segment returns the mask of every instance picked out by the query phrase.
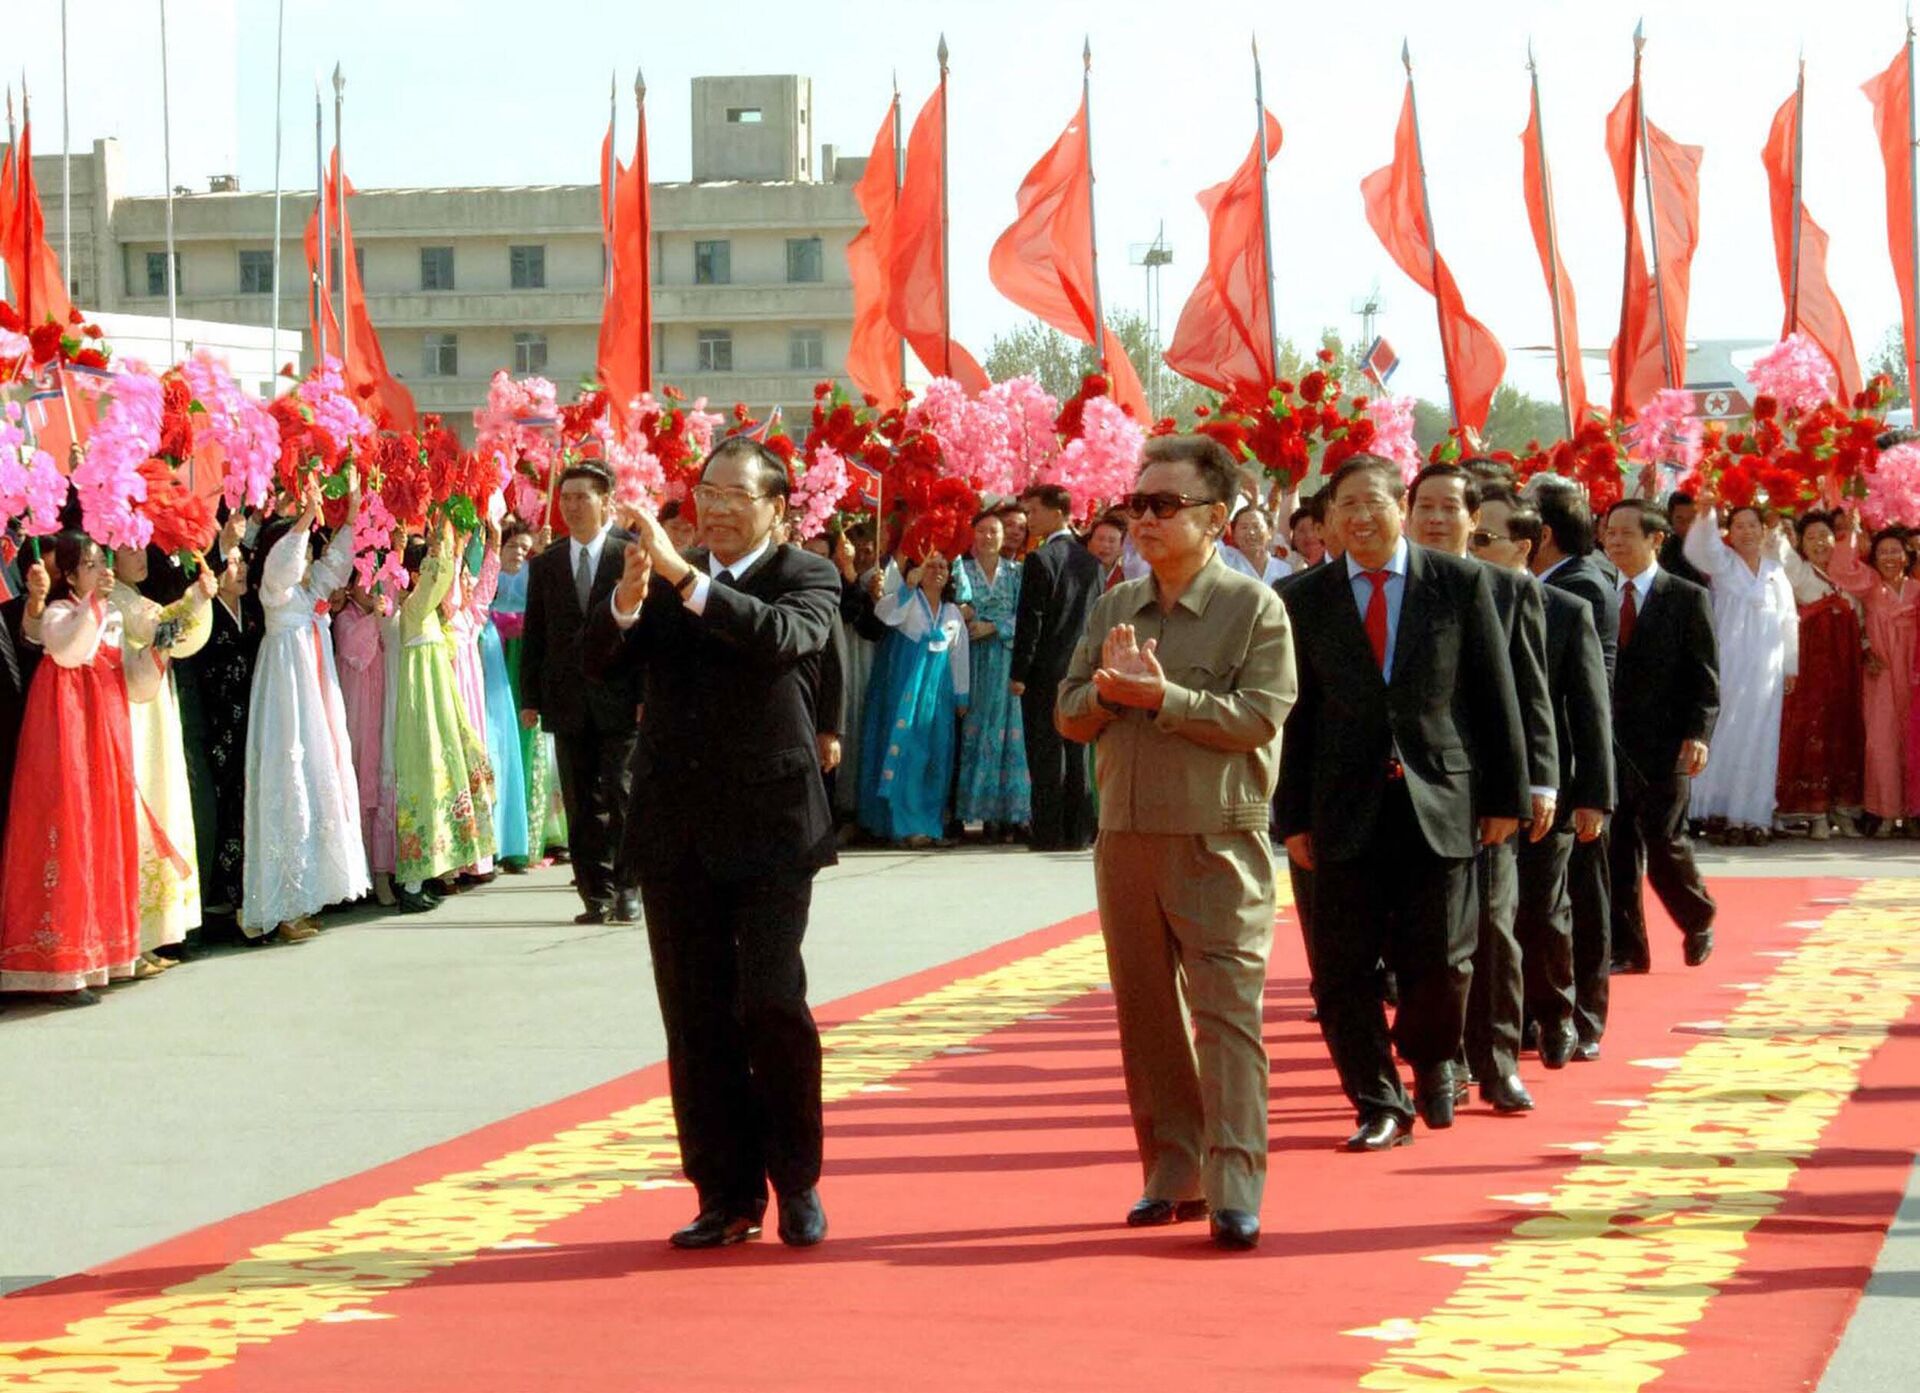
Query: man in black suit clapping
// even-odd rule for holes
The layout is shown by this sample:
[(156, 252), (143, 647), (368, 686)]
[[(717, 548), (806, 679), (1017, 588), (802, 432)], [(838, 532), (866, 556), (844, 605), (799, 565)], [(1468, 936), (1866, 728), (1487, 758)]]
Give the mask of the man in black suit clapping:
[[(1343, 462), (1330, 484), (1331, 514), (1346, 551), (1343, 562), (1318, 568), (1287, 587), (1282, 597), (1293, 623), (1299, 691), (1282, 743), (1279, 822), (1291, 859), (1316, 871), (1312, 921), (1314, 994), (1324, 1036), (1361, 1125), (1346, 1144), (1353, 1150), (1385, 1150), (1409, 1140), (1414, 1111), (1394, 1062), (1394, 1045), (1415, 1069), (1417, 1106), (1430, 1127), (1450, 1126), (1454, 1107), (1453, 1060), (1461, 1045), (1474, 943), (1471, 875), (1476, 847), (1503, 843), (1531, 808), (1518, 704), (1503, 631), (1484, 566), (1410, 545), (1402, 535), (1405, 488), (1397, 464), (1363, 454)], [(1382, 958), (1397, 975), (1400, 1005), (1390, 1037), (1375, 971)]]
[(1692, 779), (1705, 770), (1719, 703), (1718, 653), (1707, 591), (1670, 574), (1654, 559), (1669, 527), (1662, 510), (1649, 500), (1627, 499), (1608, 510), (1602, 536), (1608, 557), (1618, 570), (1619, 651), (1613, 693), (1613, 730), (1619, 783), (1618, 804), (1611, 835), (1612, 954), (1616, 973), (1649, 971), (1650, 959), (1641, 892), (1643, 874), (1683, 933), (1683, 955), (1688, 966), (1702, 965), (1712, 952), (1715, 907), (1695, 863), (1685, 820)]
[(569, 535), (530, 563), (522, 655), (522, 725), (530, 729), (540, 722), (554, 737), (576, 886), (585, 906), (576, 923), (633, 922), (639, 914), (638, 897), (628, 877), (616, 869), (631, 782), (630, 768), (635, 736), (634, 691), (624, 683), (587, 680), (581, 660), (581, 636), (589, 614), (605, 605), (621, 573), (623, 547), (632, 537), (609, 526), (612, 476), (603, 465), (583, 461), (564, 470), (558, 485), (559, 505)]
[(783, 463), (760, 443), (736, 436), (711, 453), (695, 495), (706, 549), (681, 556), (656, 518), (635, 512), (619, 585), (588, 622), (588, 671), (637, 679), (644, 697), (625, 856), (638, 875), (668, 1049), (670, 1081), (685, 1173), (699, 1194), (699, 1216), (671, 1237), (677, 1248), (717, 1248), (759, 1235), (770, 1183), (778, 1198), (779, 1236), (793, 1247), (819, 1243), (828, 1228), (817, 1192), (822, 1153), (821, 1042), (807, 1003), (802, 948), (816, 870), (835, 862), (836, 839), (816, 746), (815, 684), (839, 612), (841, 581), (831, 561), (774, 541), (772, 528), (784, 516), (790, 483)]
[(1010, 668), (1010, 686), (1022, 703), (1025, 742), (1032, 789), (1032, 848), (1045, 851), (1080, 850), (1091, 843), (1094, 828), (1085, 749), (1062, 738), (1053, 725), (1056, 696), (1102, 586), (1102, 566), (1067, 528), (1072, 496), (1060, 485), (1048, 484), (1030, 488), (1021, 500), (1031, 536), (1043, 539), (1024, 561)]

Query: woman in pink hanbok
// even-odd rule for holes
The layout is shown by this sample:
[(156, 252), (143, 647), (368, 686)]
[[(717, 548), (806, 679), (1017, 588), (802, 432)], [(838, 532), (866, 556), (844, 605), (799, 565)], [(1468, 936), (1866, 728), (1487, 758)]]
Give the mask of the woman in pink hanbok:
[(386, 705), (387, 666), (384, 653), (384, 600), (356, 583), (332, 615), (333, 641), (341, 691), (353, 748), (363, 840), (377, 898), (384, 907), (394, 904), (391, 882), (395, 854), (392, 818), (381, 818), (381, 772)]
[(1830, 579), (1861, 602), (1865, 616), (1864, 630), (1867, 647), (1862, 688), (1866, 759), (1863, 806), (1878, 822), (1873, 835), (1890, 836), (1894, 821), (1905, 818), (1911, 830), (1920, 811), (1920, 782), (1910, 760), (1912, 691), (1916, 645), (1916, 625), (1920, 620), (1920, 583), (1907, 575), (1909, 554), (1899, 529), (1883, 529), (1874, 535), (1863, 562), (1855, 519), (1844, 512), (1835, 521), (1836, 544), (1830, 562)]

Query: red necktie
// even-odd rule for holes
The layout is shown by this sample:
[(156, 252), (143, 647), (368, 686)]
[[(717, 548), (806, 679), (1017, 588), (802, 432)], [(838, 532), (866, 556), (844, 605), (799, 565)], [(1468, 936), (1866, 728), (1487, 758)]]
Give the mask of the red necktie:
[(1392, 573), (1384, 570), (1362, 571), (1373, 588), (1364, 617), (1364, 626), (1378, 667), (1384, 672), (1388, 654), (1388, 622), (1385, 586)]
[(1618, 644), (1623, 647), (1631, 640), (1637, 617), (1637, 585), (1629, 580), (1624, 587), (1620, 612)]

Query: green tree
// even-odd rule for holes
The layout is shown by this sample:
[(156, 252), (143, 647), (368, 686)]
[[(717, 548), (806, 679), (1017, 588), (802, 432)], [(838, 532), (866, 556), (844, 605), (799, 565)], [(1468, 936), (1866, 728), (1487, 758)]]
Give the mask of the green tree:
[(1885, 404), (1888, 409), (1906, 407), (1911, 405), (1902, 328), (1897, 323), (1886, 331), (1878, 348), (1870, 355), (1865, 370), (1869, 377), (1885, 373), (1893, 382), (1894, 394)]
[[(1085, 377), (1099, 370), (1099, 356), (1094, 346), (1074, 340), (1050, 325), (1035, 318), (993, 338), (983, 365), (990, 379), (998, 381), (1025, 374), (1034, 377), (1046, 391), (1063, 401), (1077, 393)], [(1109, 323), (1151, 398), (1156, 396), (1155, 374), (1162, 389), (1175, 393), (1184, 381), (1161, 363), (1162, 346), (1149, 329), (1145, 316), (1124, 309), (1109, 316)]]
[(1548, 446), (1566, 437), (1563, 412), (1559, 402), (1539, 399), (1506, 383), (1497, 389), (1491, 404), (1483, 440), (1488, 449), (1504, 449), (1518, 453), (1525, 450), (1532, 440)]

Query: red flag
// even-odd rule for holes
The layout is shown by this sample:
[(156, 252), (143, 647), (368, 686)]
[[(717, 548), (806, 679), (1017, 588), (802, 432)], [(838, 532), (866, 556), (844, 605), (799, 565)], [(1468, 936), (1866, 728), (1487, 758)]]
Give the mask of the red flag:
[(1477, 432), (1484, 428), (1493, 395), (1504, 373), (1505, 355), (1493, 335), (1467, 312), (1452, 273), (1435, 248), (1426, 217), (1422, 178), (1415, 131), (1412, 83), (1408, 81), (1396, 134), (1393, 162), (1364, 178), (1362, 188), (1368, 221), (1394, 260), (1410, 278), (1437, 298), (1443, 355), (1460, 423)]
[(651, 387), (652, 312), (651, 297), (651, 210), (645, 104), (640, 102), (633, 163), (621, 166), (613, 155), (611, 124), (602, 149), (602, 199), (607, 238), (609, 283), (603, 309), (597, 355), (599, 380), (607, 391), (611, 419), (617, 429), (624, 421), (632, 401)]
[(33, 175), (29, 119), (20, 129), (17, 146), (9, 149), (0, 168), (0, 240), (16, 306), (26, 331), (50, 320), (66, 325), (72, 308), (58, 258), (46, 240), (44, 216)]
[[(1621, 419), (1631, 417), (1662, 388), (1684, 386), (1687, 367), (1686, 326), (1690, 289), (1690, 266), (1698, 240), (1700, 147), (1680, 145), (1640, 115), (1636, 88), (1629, 88), (1608, 117), (1606, 144), (1615, 172), (1627, 228), (1626, 270), (1621, 329), (1610, 353), (1613, 413)], [(1639, 240), (1634, 153), (1638, 125), (1644, 125), (1647, 141), (1641, 155), (1652, 183), (1659, 261), (1659, 297), (1665, 308), (1666, 348), (1662, 351), (1660, 306), (1655, 302), (1653, 281)]]
[(1849, 401), (1861, 390), (1862, 380), (1854, 343), (1843, 311), (1826, 275), (1827, 235), (1800, 203), (1797, 308), (1794, 303), (1794, 156), (1799, 118), (1798, 93), (1788, 98), (1777, 111), (1762, 156), (1769, 182), (1773, 232), (1784, 300), (1789, 302), (1782, 337), (1798, 330), (1808, 335), (1822, 350), (1835, 370), (1843, 400)]
[(1580, 352), (1575, 291), (1563, 261), (1559, 258), (1557, 243), (1549, 237), (1548, 198), (1550, 179), (1541, 140), (1537, 110), (1530, 109), (1529, 123), (1523, 133), (1524, 193), (1531, 229), (1551, 297), (1557, 295), (1557, 314), (1560, 326), (1562, 362), (1556, 367), (1565, 376), (1566, 398), (1576, 429), (1587, 415), (1589, 403)]
[(876, 399), (885, 409), (898, 402), (902, 389), (900, 351), (901, 336), (889, 323), (887, 265), (897, 193), (895, 181), (897, 159), (894, 135), (894, 108), (891, 103), (874, 142), (865, 171), (853, 190), (867, 224), (850, 242), (846, 252), (853, 290), (854, 322), (845, 364), (846, 373), (861, 392)]
[(1908, 81), (1908, 53), (1904, 47), (1885, 71), (1862, 86), (1873, 106), (1875, 127), (1885, 167), (1885, 200), (1889, 250), (1900, 297), (1906, 361), (1910, 382), (1920, 377), (1913, 367), (1920, 356), (1920, 343), (1914, 316), (1914, 264), (1913, 219), (1914, 193), (1911, 180), (1910, 145), (1912, 94)]
[(946, 319), (943, 184), (945, 179), (944, 140), (944, 89), (937, 87), (917, 118), (909, 138), (906, 173), (894, 210), (886, 256), (888, 318), (930, 373), (954, 378), (972, 396), (984, 391), (990, 382), (972, 355), (948, 336)]
[[(1262, 150), (1257, 137), (1244, 161), (1228, 180), (1205, 190), (1197, 197), (1209, 226), (1209, 261), (1184, 308), (1163, 359), (1176, 371), (1225, 395), (1240, 392), (1264, 395), (1279, 378), (1273, 355), (1271, 284), (1266, 233), (1261, 208)], [(1264, 138), (1268, 160), (1281, 149), (1282, 129), (1270, 112), (1264, 116)]]
[[(351, 219), (343, 210), (335, 233), (339, 250), (347, 321), (346, 354), (341, 371), (346, 391), (378, 425), (394, 430), (411, 431), (417, 427), (417, 412), (411, 393), (389, 372), (381, 345), (367, 309), (351, 231)], [(347, 199), (355, 195), (354, 185), (340, 172), (337, 148), (330, 157), (324, 194), (330, 210), (344, 209), (338, 192), (343, 185)], [(338, 357), (341, 341), (331, 302), (323, 294), (320, 315), (328, 330), (328, 349)], [(308, 221), (306, 244), (310, 270), (318, 264), (318, 208)], [(324, 280), (328, 267), (320, 271)]]
[(1139, 378), (1116, 334), (1095, 317), (1095, 267), (1086, 102), (1085, 98), (1057, 141), (1030, 170), (1017, 192), (1017, 217), (996, 242), (990, 255), (989, 276), (1004, 296), (1075, 339), (1099, 345), (1103, 368), (1111, 379), (1113, 399), (1144, 425), (1151, 416)]

